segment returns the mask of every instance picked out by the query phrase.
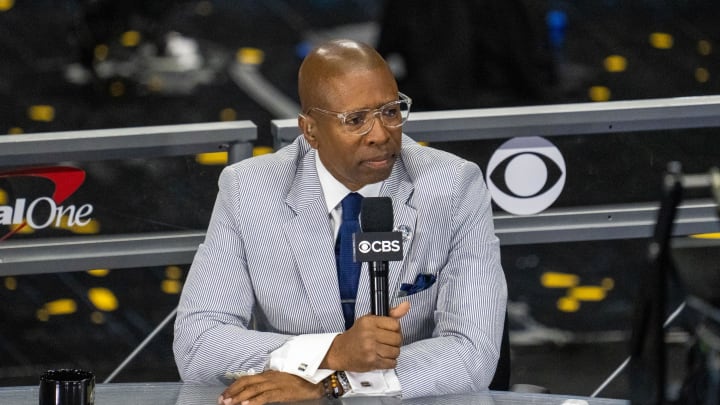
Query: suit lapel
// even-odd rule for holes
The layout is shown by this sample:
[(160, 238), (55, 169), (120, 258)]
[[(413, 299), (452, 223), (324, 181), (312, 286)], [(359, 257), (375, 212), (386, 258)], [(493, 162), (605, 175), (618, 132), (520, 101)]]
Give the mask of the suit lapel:
[(287, 198), (286, 203), (297, 215), (285, 224), (284, 232), (293, 252), (308, 299), (323, 327), (326, 332), (335, 332), (344, 330), (344, 320), (341, 309), (335, 260), (334, 245), (327, 209), (318, 179), (315, 167), (314, 150), (306, 153), (298, 167), (294, 181)]

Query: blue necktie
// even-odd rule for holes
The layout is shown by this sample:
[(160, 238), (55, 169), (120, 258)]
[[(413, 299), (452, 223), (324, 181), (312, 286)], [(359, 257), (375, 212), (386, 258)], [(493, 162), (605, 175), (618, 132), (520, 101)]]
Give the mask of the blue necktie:
[(363, 196), (354, 192), (347, 195), (341, 202), (342, 210), (342, 221), (340, 227), (335, 249), (338, 273), (339, 288), (345, 322), (346, 329), (348, 329), (353, 325), (355, 316), (354, 312), (355, 306), (355, 301), (357, 290), (361, 264), (353, 262), (353, 234), (360, 230), (358, 217)]

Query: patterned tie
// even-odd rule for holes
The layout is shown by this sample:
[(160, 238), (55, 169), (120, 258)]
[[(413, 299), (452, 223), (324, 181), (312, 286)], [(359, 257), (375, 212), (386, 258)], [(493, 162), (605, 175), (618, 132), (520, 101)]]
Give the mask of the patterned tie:
[(353, 234), (361, 229), (358, 220), (362, 198), (360, 194), (354, 192), (347, 195), (341, 202), (342, 210), (342, 221), (340, 227), (335, 249), (338, 273), (339, 288), (345, 322), (346, 329), (348, 329), (353, 325), (355, 316), (354, 311), (357, 290), (361, 264), (353, 262), (353, 246), (352, 242)]

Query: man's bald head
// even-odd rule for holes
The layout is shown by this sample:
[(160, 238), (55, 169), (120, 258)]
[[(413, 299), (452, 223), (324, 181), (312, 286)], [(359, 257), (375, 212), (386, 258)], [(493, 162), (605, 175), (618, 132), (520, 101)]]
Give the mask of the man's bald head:
[(300, 67), (298, 77), (298, 91), (302, 110), (306, 111), (312, 107), (327, 105), (328, 91), (327, 84), (329, 80), (353, 71), (364, 70), (386, 69), (388, 73), (392, 75), (389, 66), (377, 51), (368, 45), (357, 41), (340, 39), (327, 42), (313, 49), (307, 56)]

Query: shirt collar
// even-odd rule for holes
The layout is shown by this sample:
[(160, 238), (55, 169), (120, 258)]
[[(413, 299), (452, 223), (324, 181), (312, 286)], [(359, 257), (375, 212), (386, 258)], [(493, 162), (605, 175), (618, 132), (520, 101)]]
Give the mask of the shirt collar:
[[(350, 190), (333, 176), (322, 163), (316, 150), (315, 157), (315, 163), (320, 183), (328, 210), (328, 213), (332, 212), (340, 203), (345, 196), (352, 191)], [(383, 181), (367, 185), (356, 191), (364, 197), (375, 197), (379, 196), (380, 191)]]

